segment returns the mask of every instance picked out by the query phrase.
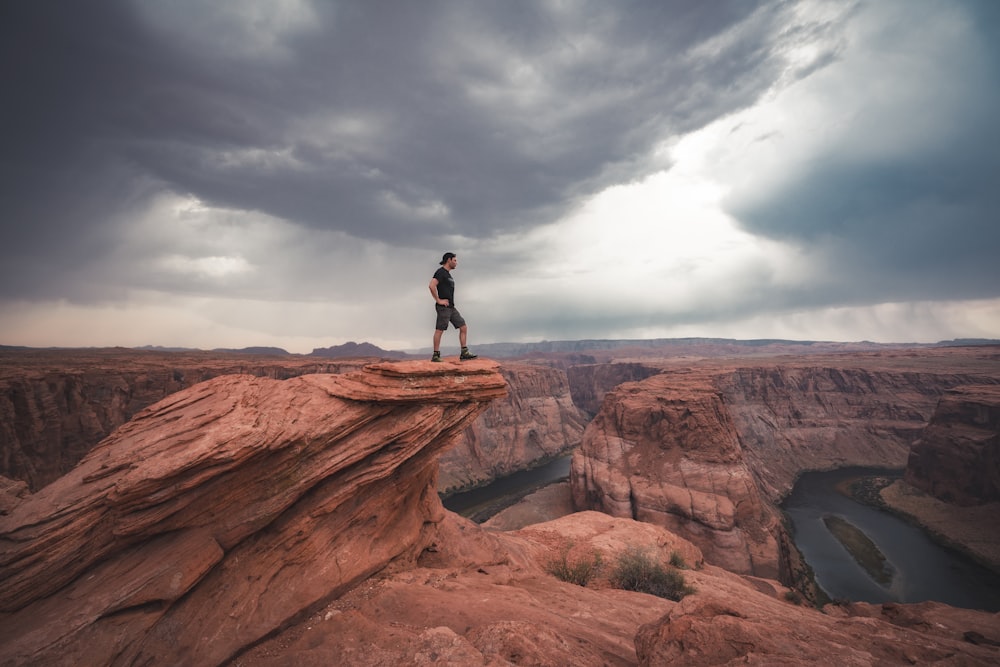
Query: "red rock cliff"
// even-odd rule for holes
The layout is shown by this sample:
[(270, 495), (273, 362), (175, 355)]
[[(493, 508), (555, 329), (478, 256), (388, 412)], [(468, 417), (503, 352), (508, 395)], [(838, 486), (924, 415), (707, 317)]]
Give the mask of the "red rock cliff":
[(749, 367), (719, 360), (689, 367), (664, 367), (662, 373), (637, 383), (627, 383), (607, 394), (601, 411), (588, 428), (571, 467), (574, 504), (578, 509), (595, 509), (654, 522), (687, 537), (705, 551), (706, 559), (736, 571), (771, 576), (788, 561), (787, 538), (776, 518), (776, 505), (792, 487), (799, 472), (853, 465), (904, 467), (910, 446), (929, 419), (939, 396), (949, 388), (972, 381), (1000, 384), (1000, 358), (990, 352), (938, 351), (913, 356), (895, 353), (761, 361)]
[(216, 664), (281, 627), (303, 610), (339, 594), (414, 545), (425, 526), (443, 518), (435, 490), (437, 456), (494, 399), (506, 394), (505, 382), (492, 362), (480, 361), (458, 365), (411, 362), (377, 364), (345, 375), (308, 375), (285, 381), (228, 375), (192, 387), (149, 407), (91, 451), (69, 474), (16, 504), (0, 521), (0, 636), (4, 637), (4, 661), (13, 664)]
[(536, 365), (504, 363), (500, 370), (508, 384), (508, 397), (493, 402), (483, 415), (469, 426), (456, 446), (442, 454), (440, 463), (439, 491), (447, 492), (479, 485), (567, 453), (579, 444), (589, 418), (581, 409), (573, 404), (565, 371)]
[[(457, 365), (421, 363), (381, 364), (346, 375), (313, 375), (282, 381), (229, 375), (189, 388), (149, 408), (96, 447), (72, 472), (34, 495), (18, 500), (0, 523), (0, 665), (189, 664), (242, 667), (412, 664), (511, 665), (799, 664), (805, 662), (995, 665), (1000, 658), (998, 615), (933, 605), (854, 605), (821, 611), (797, 606), (778, 582), (740, 576), (706, 563), (697, 546), (658, 526), (586, 511), (508, 534), (492, 532), (443, 510), (434, 489), (435, 458), (506, 385), (496, 366), (480, 361)], [(586, 587), (570, 584), (547, 573), (550, 563), (569, 554), (613, 562), (619, 553), (638, 548), (662, 565), (680, 558), (691, 593), (679, 602), (608, 587), (606, 578)]]
[(582, 445), (573, 458), (571, 480), (575, 507), (600, 510), (615, 516), (632, 518), (662, 526), (698, 544), (708, 560), (730, 570), (777, 578), (779, 573), (779, 552), (776, 540), (779, 529), (778, 513), (762, 499), (746, 461), (737, 434), (724, 405), (721, 393), (703, 378), (683, 381), (664, 373), (638, 383), (625, 383), (611, 394), (587, 430)]
[[(94, 445), (141, 410), (175, 392), (220, 375), (242, 374), (281, 379), (316, 373), (340, 373), (358, 369), (370, 361), (343, 359), (334, 361), (300, 357), (269, 357), (201, 352), (170, 353), (115, 349), (111, 350), (0, 351), (0, 475), (26, 482), (30, 490), (37, 490), (72, 469)], [(447, 453), (441, 462), (440, 491), (449, 491), (475, 486), (564, 453), (578, 444), (588, 418), (571, 400), (565, 371), (543, 366), (508, 363), (501, 370), (511, 389), (508, 398), (499, 400), (465, 431), (455, 448)]]
[(1000, 500), (1000, 386), (963, 386), (948, 392), (938, 403), (930, 422), (910, 451), (905, 476), (906, 482), (946, 502), (962, 506), (980, 505)]
[(0, 350), (0, 475), (26, 482), (30, 489), (37, 490), (71, 470), (93, 446), (142, 409), (176, 392), (219, 375), (245, 374), (276, 379), (284, 379), (308, 373), (337, 373), (361, 367), (358, 361), (332, 361), (303, 358), (274, 358), (202, 352), (169, 353), (121, 349), (92, 350)]

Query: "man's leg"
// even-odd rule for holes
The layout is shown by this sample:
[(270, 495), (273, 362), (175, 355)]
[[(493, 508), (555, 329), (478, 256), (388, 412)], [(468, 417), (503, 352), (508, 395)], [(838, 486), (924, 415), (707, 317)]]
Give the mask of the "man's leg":
[(469, 351), (467, 345), (467, 325), (462, 325), (459, 329), (460, 343), (461, 347), (460, 360), (469, 360), (477, 358), (477, 356)]
[(440, 345), (443, 333), (443, 330), (435, 329), (433, 337), (433, 351), (432, 360), (440, 360)]

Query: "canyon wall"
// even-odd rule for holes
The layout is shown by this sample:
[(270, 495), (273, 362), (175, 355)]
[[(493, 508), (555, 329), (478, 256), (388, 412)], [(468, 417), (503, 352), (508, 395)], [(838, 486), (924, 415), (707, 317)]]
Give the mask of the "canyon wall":
[(447, 493), (476, 486), (546, 461), (568, 452), (578, 445), (589, 417), (574, 404), (565, 372), (557, 369), (536, 365), (504, 363), (500, 370), (508, 385), (508, 397), (496, 401), (466, 430), (456, 446), (443, 453), (440, 459), (439, 490)]
[(955, 373), (944, 367), (937, 371), (879, 368), (877, 363), (867, 367), (846, 365), (808, 366), (793, 365), (740, 368), (715, 378), (715, 383), (724, 394), (727, 411), (739, 433), (747, 461), (760, 482), (762, 491), (774, 502), (779, 502), (791, 489), (799, 473), (809, 470), (823, 470), (853, 465), (900, 468), (905, 467), (910, 448), (928, 423), (941, 396), (951, 388), (975, 381), (1000, 382), (1000, 369), (985, 367), (983, 373)]
[(0, 475), (25, 482), (32, 491), (39, 489), (71, 470), (94, 445), (146, 407), (176, 392), (220, 375), (245, 374), (275, 379), (284, 379), (308, 373), (337, 373), (361, 367), (361, 362), (230, 355), (202, 352), (167, 353), (122, 349), (102, 350), (0, 350)]
[(986, 385), (960, 387), (948, 392), (939, 401), (928, 425), (910, 451), (904, 478), (907, 483), (945, 502), (961, 506), (976, 506), (1000, 501), (1000, 386)]
[[(822, 664), (996, 664), (1000, 658), (998, 615), (933, 604), (828, 606), (822, 610), (799, 606), (790, 591), (774, 580), (738, 575), (707, 563), (697, 546), (658, 525), (584, 511), (511, 533), (490, 531), (443, 510), (436, 489), (436, 460), (489, 403), (504, 396), (507, 384), (494, 363), (481, 360), (459, 364), (420, 362), (378, 363), (346, 374), (311, 374), (282, 381), (230, 374), (182, 390), (141, 412), (90, 451), (75, 469), (36, 493), (7, 499), (9, 510), (0, 516), (0, 665), (190, 664), (240, 667), (421, 664), (502, 665)], [(680, 602), (611, 587), (605, 575), (586, 586), (568, 583), (548, 573), (559, 558), (590, 558), (613, 564), (622, 553), (641, 553), (659, 565), (682, 562), (687, 592)], [(700, 416), (668, 400), (662, 421), (714, 429), (704, 416), (720, 410), (719, 393), (707, 388), (698, 398)], [(723, 464), (739, 477), (734, 436), (728, 431), (725, 450), (712, 454), (709, 439), (692, 432), (684, 447), (707, 464)]]
[(698, 545), (709, 561), (729, 570), (777, 579), (779, 572), (779, 514), (763, 500), (743, 455), (737, 432), (727, 413), (719, 390), (703, 379), (697, 382), (680, 382), (669, 374), (661, 374), (638, 383), (627, 383), (614, 390), (586, 432), (581, 448), (574, 454), (570, 474), (575, 508), (600, 510), (614, 516), (631, 518), (662, 526)]
[[(292, 356), (272, 357), (204, 352), (159, 352), (119, 349), (102, 350), (58, 350), (0, 351), (0, 475), (25, 482), (30, 490), (38, 490), (72, 469), (95, 444), (144, 408), (176, 392), (212, 378), (229, 374), (245, 374), (280, 380), (314, 373), (341, 373), (355, 370), (374, 360), (344, 359), (334, 360)], [(508, 363), (501, 370), (511, 389), (508, 397), (496, 402), (464, 432), (457, 445), (441, 460), (440, 491), (453, 491), (479, 485), (567, 452), (579, 443), (588, 416), (573, 404), (564, 370), (542, 366)]]
[(797, 580), (789, 540), (777, 518), (777, 506), (802, 472), (850, 465), (904, 467), (911, 446), (929, 420), (939, 397), (952, 387), (972, 383), (1000, 385), (1000, 358), (992, 351), (957, 350), (921, 354), (893, 353), (765, 360), (744, 366), (737, 361), (719, 361), (686, 367), (663, 367), (661, 373), (639, 382), (623, 384), (606, 395), (601, 410), (588, 427), (571, 469), (574, 506), (650, 521), (683, 535), (702, 548), (708, 560), (738, 572), (773, 577), (779, 571), (784, 581)]
[(618, 362), (620, 363), (587, 364), (568, 367), (566, 371), (574, 403), (590, 415), (596, 415), (600, 410), (605, 395), (614, 388), (626, 382), (641, 380), (663, 372), (663, 368), (653, 363), (649, 364), (631, 362)]

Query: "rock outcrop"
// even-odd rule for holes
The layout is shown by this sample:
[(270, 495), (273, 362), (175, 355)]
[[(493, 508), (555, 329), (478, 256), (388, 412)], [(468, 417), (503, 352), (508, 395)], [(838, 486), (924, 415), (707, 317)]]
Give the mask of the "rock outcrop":
[(78, 350), (0, 350), (0, 475), (25, 482), (31, 490), (37, 490), (68, 472), (100, 441), (144, 408), (176, 392), (220, 375), (245, 374), (276, 379), (284, 379), (310, 373), (337, 373), (359, 368), (363, 362), (353, 361), (329, 362), (311, 358), (269, 357), (209, 352), (184, 352), (170, 353), (125, 349)]
[(419, 543), (423, 530), (444, 516), (435, 489), (438, 456), (491, 401), (507, 393), (504, 380), (493, 362), (479, 361), (461, 364), (410, 362), (376, 364), (344, 375), (307, 375), (285, 381), (226, 375), (180, 392), (146, 409), (95, 448), (68, 474), (33, 495), (19, 499), (0, 520), (0, 634), (4, 639), (3, 664), (218, 664), (285, 625), (304, 610), (340, 594)]
[(572, 465), (573, 506), (655, 522), (692, 540), (705, 552), (707, 560), (738, 572), (795, 580), (788, 540), (775, 509), (801, 472), (853, 465), (904, 467), (910, 446), (927, 423), (942, 392), (970, 382), (1000, 386), (1000, 359), (993, 352), (945, 351), (915, 355), (891, 353), (803, 359), (761, 360), (749, 366), (718, 360), (690, 366), (663, 365), (661, 373), (639, 382), (623, 384), (606, 396), (601, 411), (589, 425)]
[(928, 425), (910, 451), (904, 478), (906, 482), (946, 502), (961, 506), (971, 506), (1000, 501), (1000, 385), (956, 387), (941, 398)]
[[(313, 373), (342, 373), (356, 370), (374, 359), (319, 360), (314, 356), (268, 356), (207, 352), (164, 352), (112, 349), (108, 350), (22, 350), (0, 351), (0, 475), (25, 482), (30, 490), (37, 490), (71, 470), (97, 443), (144, 408), (180, 390), (221, 375), (244, 374), (281, 380)], [(480, 485), (562, 454), (579, 444), (588, 416), (573, 404), (564, 370), (536, 365), (509, 363), (501, 370), (511, 389), (508, 397), (496, 402), (466, 430), (454, 449), (441, 460), (440, 492), (450, 492)], [(345, 351), (377, 353), (377, 347), (345, 344)]]
[(574, 454), (571, 471), (575, 507), (600, 510), (613, 516), (626, 517), (659, 525), (696, 543), (712, 563), (733, 571), (774, 578), (779, 576), (779, 519), (777, 511), (762, 499), (742, 452), (739, 437), (727, 413), (720, 392), (703, 379), (682, 382), (669, 374), (662, 374), (638, 383), (628, 383), (615, 390), (587, 431), (581, 448)]
[(504, 363), (500, 370), (508, 385), (508, 397), (493, 402), (479, 418), (468, 427), (456, 446), (443, 453), (440, 460), (439, 491), (446, 493), (470, 488), (539, 464), (569, 452), (579, 444), (589, 417), (573, 403), (565, 371), (536, 365)]

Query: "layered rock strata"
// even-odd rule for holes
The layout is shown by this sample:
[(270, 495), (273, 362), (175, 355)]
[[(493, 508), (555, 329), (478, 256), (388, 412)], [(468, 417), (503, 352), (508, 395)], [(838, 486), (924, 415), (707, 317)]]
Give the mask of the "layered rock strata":
[(572, 366), (566, 369), (574, 403), (590, 415), (596, 415), (599, 411), (606, 394), (617, 386), (627, 382), (639, 381), (665, 371), (662, 367), (652, 363), (648, 364), (633, 362), (621, 362), (619, 363), (591, 364)]
[(712, 381), (724, 394), (727, 411), (739, 434), (748, 462), (760, 482), (762, 491), (773, 501), (780, 501), (790, 490), (801, 471), (822, 470), (853, 465), (904, 468), (911, 447), (928, 423), (940, 396), (951, 388), (973, 381), (1000, 382), (1000, 363), (984, 364), (983, 374), (956, 373), (944, 363), (937, 371), (883, 368), (876, 358), (866, 365), (850, 365), (858, 360), (846, 359), (835, 365), (807, 366), (792, 364), (740, 368), (716, 376)]
[(40, 491), (16, 501), (0, 522), (0, 636), (4, 637), (3, 664), (218, 664), (283, 626), (306, 609), (337, 596), (416, 544), (425, 528), (444, 514), (435, 491), (437, 457), (492, 400), (506, 395), (506, 382), (490, 361), (459, 364), (412, 362), (376, 364), (345, 375), (308, 375), (284, 381), (244, 376), (223, 376), (180, 392), (146, 409), (91, 451), (71, 472)]
[(914, 357), (897, 354), (761, 361), (749, 367), (719, 360), (694, 366), (662, 365), (661, 373), (639, 382), (623, 384), (606, 395), (603, 406), (586, 431), (572, 466), (573, 506), (654, 522), (682, 534), (703, 549), (709, 561), (740, 572), (797, 580), (795, 557), (775, 509), (801, 472), (851, 465), (904, 467), (910, 446), (926, 425), (942, 392), (969, 382), (1000, 384), (1000, 358), (991, 352), (948, 351)]
[(98, 349), (94, 350), (0, 350), (0, 475), (25, 482), (31, 490), (37, 490), (71, 470), (97, 443), (144, 408), (176, 392), (220, 375), (245, 374), (276, 379), (284, 379), (310, 373), (338, 373), (359, 368), (366, 362), (325, 360), (200, 352), (169, 353), (122, 349)]
[[(805, 661), (874, 664), (945, 662), (987, 666), (1000, 660), (998, 615), (933, 605), (856, 605), (818, 610), (795, 605), (790, 591), (775, 581), (738, 575), (706, 563), (699, 547), (659, 526), (585, 511), (507, 534), (488, 530), (443, 510), (435, 490), (435, 459), (489, 402), (502, 396), (506, 385), (495, 364), (479, 360), (458, 365), (421, 362), (379, 364), (346, 375), (311, 375), (284, 381), (229, 375), (189, 388), (144, 411), (93, 450), (73, 471), (34, 495), (14, 494), (8, 515), (0, 517), (0, 665), (185, 664), (238, 666), (351, 664), (360, 667), (408, 664), (511, 665), (793, 664)], [(636, 549), (662, 567), (679, 563), (690, 593), (680, 602), (609, 588), (609, 571), (619, 555)], [(573, 585), (548, 573), (558, 559), (605, 563), (588, 586)]]
[[(342, 373), (356, 370), (375, 360), (341, 359), (334, 361), (294, 356), (271, 357), (201, 352), (160, 352), (116, 349), (108, 350), (0, 351), (0, 475), (25, 482), (30, 490), (37, 490), (71, 470), (95, 444), (144, 408), (180, 390), (221, 375), (244, 374), (281, 380), (313, 373)], [(451, 492), (477, 486), (560, 455), (579, 444), (588, 416), (572, 403), (565, 371), (544, 366), (509, 363), (500, 369), (510, 388), (509, 396), (496, 402), (466, 430), (456, 445), (441, 461), (440, 492)]]
[(1000, 386), (995, 385), (958, 387), (944, 395), (938, 403), (930, 422), (910, 451), (904, 478), (907, 483), (926, 492), (943, 501), (961, 506), (973, 506), (1000, 501)]
[(696, 543), (711, 562), (731, 570), (777, 579), (779, 572), (777, 537), (779, 522), (777, 512), (762, 499), (744, 457), (737, 432), (727, 414), (720, 392), (711, 386), (687, 382), (679, 385), (676, 378), (664, 373), (639, 383), (627, 383), (617, 389), (587, 430), (582, 446), (573, 456), (571, 474), (575, 508), (598, 509), (613, 516), (626, 517), (659, 525)]
[(505, 363), (500, 370), (508, 385), (508, 397), (493, 402), (482, 415), (468, 427), (456, 445), (442, 454), (440, 461), (439, 491), (447, 493), (474, 487), (547, 461), (567, 453), (579, 444), (589, 418), (572, 400), (565, 371), (536, 365)]

